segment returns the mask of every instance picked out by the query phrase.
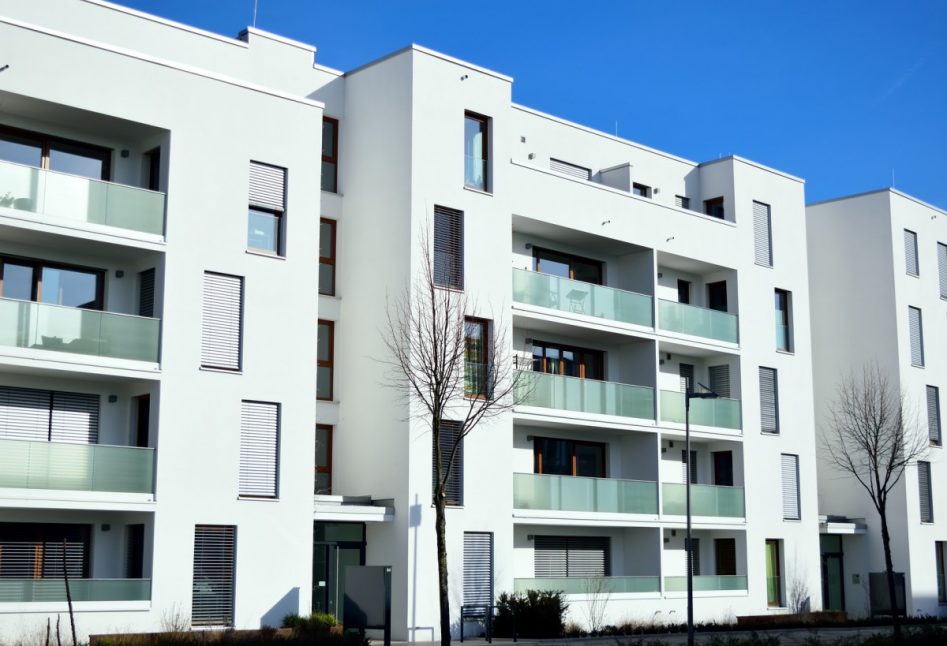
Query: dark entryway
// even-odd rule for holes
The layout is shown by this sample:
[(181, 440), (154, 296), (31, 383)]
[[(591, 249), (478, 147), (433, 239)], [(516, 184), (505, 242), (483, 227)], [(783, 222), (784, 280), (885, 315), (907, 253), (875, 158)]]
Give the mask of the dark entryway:
[(351, 565), (357, 566), (365, 564), (365, 527), (363, 523), (314, 522), (313, 554), (313, 612), (323, 612), (332, 614), (343, 622), (344, 580), (344, 569)]

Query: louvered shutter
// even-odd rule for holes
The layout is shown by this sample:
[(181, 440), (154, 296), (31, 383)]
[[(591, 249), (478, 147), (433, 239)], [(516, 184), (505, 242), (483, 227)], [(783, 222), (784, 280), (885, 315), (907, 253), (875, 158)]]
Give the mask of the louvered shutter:
[(689, 390), (693, 390), (694, 386), (694, 366), (690, 364), (680, 363), (679, 366), (679, 377), (680, 381), (679, 386), (681, 392), (686, 392)]
[(196, 525), (195, 530), (193, 572), (191, 621), (193, 626), (219, 626), (228, 627), (233, 625), (234, 607), (235, 526), (222, 526)]
[(551, 578), (574, 577), (582, 578), (608, 576), (610, 572), (609, 537), (588, 537), (536, 536), (534, 540), (534, 573), (537, 578)]
[(65, 442), (85, 444), (98, 443), (100, 396), (93, 394), (61, 392), (57, 391), (52, 393), (52, 408), (49, 440), (57, 442)]
[(798, 456), (790, 454), (782, 454), (781, 459), (782, 481), (783, 513), (784, 519), (797, 520), (801, 518), (800, 511), (798, 473)]
[(436, 285), (462, 290), (464, 286), (464, 259), (463, 212), (436, 205), (434, 216), (434, 281)]
[(906, 268), (906, 274), (914, 276), (919, 275), (918, 253), (917, 244), (917, 237), (915, 232), (905, 229), (903, 233), (904, 241), (904, 248)]
[[(458, 506), (463, 505), (463, 441), (460, 437), (462, 426), (461, 422), (446, 420), (440, 422), (439, 440), (442, 464), (442, 469), (446, 472), (448, 460), (456, 442), (456, 450), (445, 487), (446, 504)], [(436, 471), (436, 458), (432, 454), (432, 487), (436, 487), (440, 475)]]
[[(700, 576), (700, 542), (699, 538), (692, 538), (691, 541), (692, 548), (691, 552), (692, 558), (692, 574), (695, 576)], [(686, 571), (687, 540), (685, 536), (685, 573)]]
[(203, 316), (201, 366), (232, 370), (240, 370), (241, 364), (243, 290), (243, 281), (241, 277), (205, 272), (203, 290)]
[(463, 606), (493, 606), (494, 592), (493, 585), (494, 573), (493, 532), (464, 532), (463, 589)]
[(554, 171), (572, 176), (587, 181), (591, 179), (591, 169), (552, 158), (550, 160), (550, 169)]
[(769, 205), (754, 201), (753, 206), (755, 262), (759, 265), (771, 267), (773, 263), (772, 254), (771, 209)]
[(250, 205), (284, 212), (285, 186), (286, 171), (282, 168), (258, 162), (250, 161), (249, 199)]
[(920, 309), (913, 307), (909, 307), (909, 331), (911, 347), (911, 357), (912, 365), (917, 366), (923, 366), (924, 362), (923, 341), (922, 314)]
[(51, 401), (52, 393), (48, 391), (4, 386), (0, 388), (0, 437), (11, 439), (17, 439), (45, 441), (49, 439), (51, 412)]
[(690, 198), (683, 196), (675, 195), (675, 206), (679, 208), (688, 209), (690, 208)]
[(730, 369), (729, 365), (722, 365), (720, 366), (710, 366), (708, 369), (710, 381), (710, 390), (723, 398), (729, 398), (731, 393), (730, 382)]
[(239, 493), (244, 496), (275, 498), (277, 494), (279, 437), (279, 405), (274, 403), (242, 401)]
[(138, 315), (149, 318), (154, 316), (155, 269), (152, 268), (139, 273), (139, 292)]
[(775, 369), (764, 367), (759, 367), (761, 425), (761, 431), (767, 433), (779, 433), (778, 405), (778, 389), (777, 372)]
[(42, 578), (63, 579), (63, 546), (64, 540), (66, 566), (69, 576), (76, 579), (88, 577), (89, 549), (89, 526), (85, 525), (42, 523), (0, 523), (0, 580), (7, 578), (35, 579)]
[(943, 298), (947, 298), (947, 245), (940, 243), (937, 246), (940, 295)]
[(534, 536), (534, 575), (538, 578), (559, 578), (568, 576), (567, 559), (567, 545), (565, 537), (547, 536)]
[(922, 461), (918, 461), (918, 481), (920, 501), (920, 521), (929, 523), (933, 522), (932, 490), (930, 462)]
[[(690, 482), (693, 484), (698, 482), (698, 474), (697, 451), (692, 449), (690, 460)], [(681, 450), (681, 484), (687, 484), (687, 454), (685, 450)]]
[(941, 441), (941, 424), (939, 404), (939, 388), (927, 385), (926, 389), (927, 401), (926, 400), (929, 431), (929, 439), (932, 444), (940, 445)]

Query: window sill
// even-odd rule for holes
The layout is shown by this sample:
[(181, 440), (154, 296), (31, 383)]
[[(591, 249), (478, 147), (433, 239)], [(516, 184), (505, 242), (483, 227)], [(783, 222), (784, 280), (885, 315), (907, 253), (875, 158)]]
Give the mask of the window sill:
[(761, 431), (761, 435), (763, 436), (774, 437), (780, 437), (780, 432), (778, 431), (774, 432), (768, 431)]
[(779, 354), (781, 354), (789, 356), (794, 356), (795, 354), (794, 350), (782, 349), (777, 348), (776, 351)]
[(247, 249), (245, 253), (249, 255), (264, 257), (279, 260), (285, 261), (287, 259), (284, 255), (258, 250)]
[(321, 292), (317, 292), (318, 296), (336, 299), (340, 299), (339, 295), (335, 293), (330, 294)]
[(490, 197), (493, 197), (493, 192), (466, 185), (463, 186), (464, 190)]
[(783, 518), (783, 521), (786, 522), (797, 523), (801, 523), (801, 518)]
[(915, 368), (924, 369), (926, 365), (922, 364), (916, 364), (912, 363), (911, 366)]
[(277, 503), (281, 500), (277, 497), (266, 497), (246, 496), (238, 495), (236, 499), (239, 501), (258, 502), (273, 503)]
[(935, 448), (939, 449), (943, 447), (941, 442), (933, 442), (933, 441), (929, 443), (930, 448)]
[(238, 370), (232, 370), (223, 368), (219, 368), (207, 366), (200, 366), (198, 370), (202, 371), (216, 373), (235, 375), (242, 375), (243, 373), (242, 369)]
[(766, 264), (758, 262), (753, 263), (759, 267), (770, 269), (772, 269), (774, 265), (770, 264)]

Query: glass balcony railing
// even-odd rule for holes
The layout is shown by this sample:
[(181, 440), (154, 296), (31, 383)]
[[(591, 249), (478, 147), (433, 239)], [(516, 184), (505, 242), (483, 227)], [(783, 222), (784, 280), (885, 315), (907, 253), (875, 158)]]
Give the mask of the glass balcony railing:
[(72, 221), (105, 225), (151, 234), (162, 235), (164, 230), (165, 194), (140, 188), (51, 171), (0, 160), (0, 206)]
[(513, 268), (513, 298), (514, 302), (532, 305), (614, 321), (649, 327), (653, 327), (653, 304), (650, 296), (541, 273)]
[[(74, 602), (97, 601), (143, 601), (151, 599), (151, 579), (70, 579), (69, 584), (71, 597)], [(61, 578), (51, 579), (32, 579), (0, 578), (0, 602), (66, 602), (65, 583)]]
[(514, 473), (514, 509), (530, 509), (610, 513), (657, 514), (657, 482), (523, 473)]
[(790, 341), (789, 326), (777, 323), (775, 324), (776, 342), (776, 346), (777, 350), (786, 351), (791, 351)]
[(654, 389), (647, 387), (556, 375), (530, 371), (519, 371), (517, 381), (517, 401), (524, 405), (594, 414), (613, 415), (654, 420)]
[[(690, 425), (696, 425), (734, 429), (742, 429), (741, 401), (736, 399), (718, 398), (716, 399), (690, 399)], [(661, 390), (660, 395), (660, 417), (663, 422), (685, 423), (685, 397), (683, 392)]]
[(660, 589), (660, 576), (611, 576), (586, 578), (576, 577), (538, 578), (520, 578), (514, 579), (514, 592), (525, 592), (529, 590), (552, 591), (560, 591), (566, 594), (596, 594), (619, 593), (658, 593)]
[(707, 338), (732, 343), (738, 343), (738, 317), (734, 314), (672, 301), (658, 300), (658, 325), (660, 329), (678, 333)]
[(149, 448), (4, 439), (0, 439), (0, 487), (15, 488), (109, 492), (150, 493), (154, 491), (154, 450)]
[(37, 349), (122, 359), (158, 362), (159, 333), (160, 321), (156, 319), (35, 302), (0, 298), (0, 346)]
[[(744, 496), (744, 487), (738, 487), (691, 484), (691, 504), (692, 516), (740, 518), (745, 517)], [(663, 513), (667, 515), (678, 515), (682, 516), (686, 514), (686, 485), (678, 483), (662, 483), (662, 503)]]
[[(697, 592), (706, 591), (747, 591), (747, 577), (743, 575), (698, 575), (693, 577), (693, 590)], [(687, 576), (665, 576), (665, 592), (687, 592)]]

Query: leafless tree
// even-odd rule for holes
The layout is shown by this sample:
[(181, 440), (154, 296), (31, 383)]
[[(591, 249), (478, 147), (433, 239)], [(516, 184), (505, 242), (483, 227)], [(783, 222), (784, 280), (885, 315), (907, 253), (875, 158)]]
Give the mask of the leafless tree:
[[(494, 319), (491, 332), (476, 349), (468, 337), (468, 315), (476, 314), (476, 303), (469, 299), (464, 291), (442, 287), (440, 283), (449, 282), (458, 268), (449, 261), (435, 267), (427, 229), (419, 237), (422, 251), (421, 271), (398, 296), (388, 300), (386, 327), (381, 333), (388, 352), (386, 362), (390, 368), (386, 384), (409, 397), (409, 417), (423, 420), (429, 427), (432, 435), (435, 480), (432, 493), (436, 516), (435, 524), (438, 568), (440, 629), (442, 646), (449, 646), (451, 640), (446, 535), (447, 487), (464, 439), (483, 421), (510, 410), (521, 392), (510, 354), (495, 352), (493, 348), (506, 348), (508, 331), (502, 319)], [(468, 351), (481, 353), (476, 362), (470, 362)]]
[(896, 639), (901, 634), (887, 516), (889, 496), (903, 476), (905, 469), (926, 456), (929, 446), (928, 438), (923, 434), (904, 394), (894, 388), (888, 377), (875, 362), (868, 362), (858, 374), (852, 373), (839, 385), (836, 398), (829, 414), (829, 428), (823, 439), (826, 453), (837, 470), (854, 478), (869, 496), (880, 519), (889, 597), (892, 608), (892, 616)]

